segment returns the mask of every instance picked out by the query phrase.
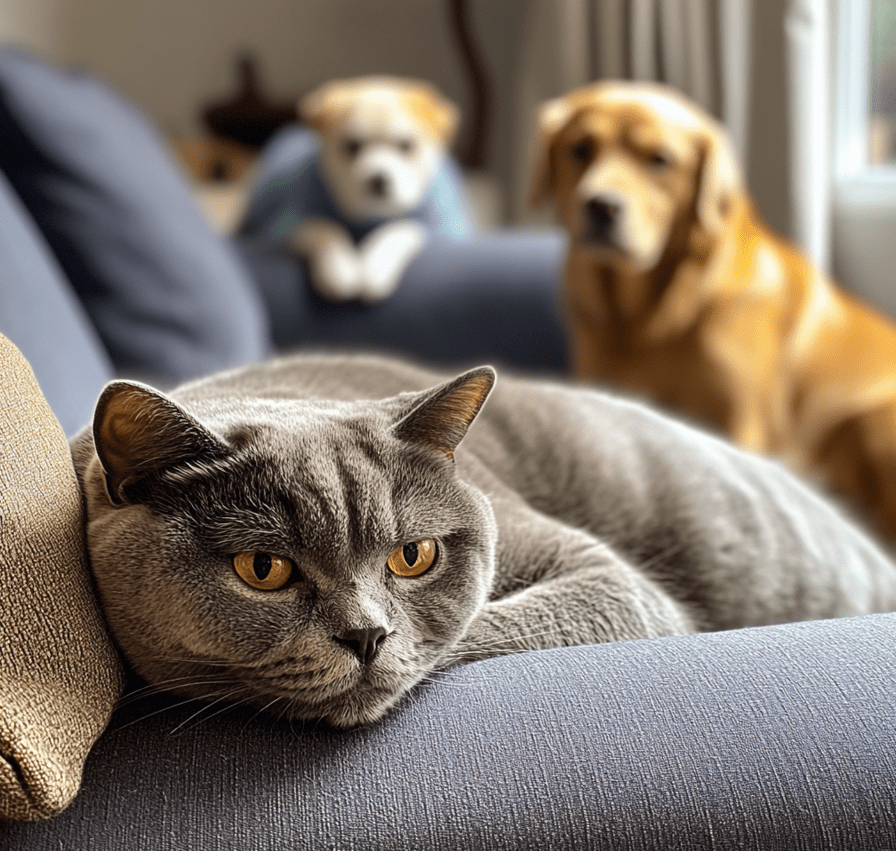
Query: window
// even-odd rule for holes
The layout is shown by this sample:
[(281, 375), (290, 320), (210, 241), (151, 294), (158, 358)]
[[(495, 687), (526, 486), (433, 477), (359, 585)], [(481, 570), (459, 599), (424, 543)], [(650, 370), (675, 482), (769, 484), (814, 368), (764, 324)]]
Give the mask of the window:
[(868, 31), (869, 107), (867, 162), (870, 166), (896, 164), (896, 4), (891, 0), (871, 0)]
[(891, 0), (839, 0), (837, 83), (837, 139), (835, 163), (838, 178), (896, 178), (896, 4)]
[(843, 285), (896, 319), (896, 211), (896, 2), (892, 0), (837, 0), (836, 122), (832, 219), (832, 263), (835, 276)]

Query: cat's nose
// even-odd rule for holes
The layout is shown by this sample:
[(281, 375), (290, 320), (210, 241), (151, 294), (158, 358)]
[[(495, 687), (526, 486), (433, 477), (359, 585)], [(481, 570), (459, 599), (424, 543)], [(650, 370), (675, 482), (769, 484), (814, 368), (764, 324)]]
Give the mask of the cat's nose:
[(370, 628), (350, 629), (333, 636), (336, 642), (343, 645), (356, 654), (362, 663), (367, 664), (371, 662), (388, 632), (382, 627), (378, 626)]

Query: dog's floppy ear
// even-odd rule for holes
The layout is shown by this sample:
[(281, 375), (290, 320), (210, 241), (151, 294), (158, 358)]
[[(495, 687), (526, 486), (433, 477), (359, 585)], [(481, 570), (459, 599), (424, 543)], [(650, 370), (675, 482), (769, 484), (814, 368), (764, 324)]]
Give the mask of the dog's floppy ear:
[(567, 95), (544, 102), (538, 109), (531, 158), (531, 179), (528, 197), (528, 205), (534, 208), (542, 205), (550, 199), (554, 190), (554, 178), (551, 160), (551, 146), (556, 135), (568, 122), (574, 111), (572, 100)]
[(403, 96), (410, 110), (425, 127), (429, 128), (440, 141), (447, 146), (453, 141), (458, 127), (460, 114), (455, 104), (448, 100), (432, 85), (423, 81), (407, 83)]
[(714, 234), (720, 230), (726, 220), (736, 194), (744, 192), (743, 180), (736, 155), (732, 144), (726, 133), (720, 128), (713, 128), (704, 135), (701, 143), (701, 160), (695, 208), (697, 218), (700, 223), (709, 233)]
[(335, 80), (324, 84), (303, 97), (299, 102), (298, 109), (299, 115), (302, 120), (318, 131), (324, 131), (338, 121), (340, 117), (349, 107), (356, 96), (356, 86), (349, 80)]
[(424, 126), (428, 128), (438, 140), (447, 146), (454, 138), (459, 122), (459, 109), (433, 86), (425, 81), (409, 80), (402, 78), (374, 76), (327, 82), (307, 95), (299, 101), (299, 114), (301, 119), (318, 131), (325, 131), (341, 121), (342, 117), (358, 99), (366, 94), (380, 92), (387, 88), (399, 91), (408, 108)]

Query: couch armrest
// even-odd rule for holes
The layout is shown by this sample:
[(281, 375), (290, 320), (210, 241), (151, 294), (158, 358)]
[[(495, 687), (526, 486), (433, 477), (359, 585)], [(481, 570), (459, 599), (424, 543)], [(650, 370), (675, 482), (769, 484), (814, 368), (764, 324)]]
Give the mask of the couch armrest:
[(485, 233), (462, 240), (431, 239), (408, 267), (395, 295), (375, 305), (329, 303), (313, 293), (304, 262), (287, 250), (272, 243), (238, 238), (236, 243), (268, 307), (275, 344), (282, 350), (298, 348), (354, 348), (401, 354), (435, 363), (466, 364), (489, 362), (538, 371), (563, 372), (567, 364), (560, 289), (565, 242), (561, 233), (548, 230), (510, 230)]
[(422, 686), (377, 724), (344, 733), (276, 720), (237, 708), (226, 712), (163, 698), (138, 700), (119, 712), (89, 758), (81, 794), (69, 810), (46, 824), (0, 826), (0, 844), (23, 851), (60, 847), (97, 851), (191, 849), (362, 848), (366, 851), (418, 849), (696, 849), (707, 848), (818, 849), (851, 851), (887, 847), (896, 821), (896, 614), (545, 651), (495, 659), (449, 670)]

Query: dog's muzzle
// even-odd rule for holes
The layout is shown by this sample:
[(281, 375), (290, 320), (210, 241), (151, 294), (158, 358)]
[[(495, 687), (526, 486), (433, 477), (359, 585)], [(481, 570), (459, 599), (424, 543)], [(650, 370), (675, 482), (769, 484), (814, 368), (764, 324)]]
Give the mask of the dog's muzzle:
[(583, 236), (587, 241), (609, 246), (619, 246), (619, 229), (623, 211), (623, 207), (619, 200), (607, 195), (595, 195), (584, 202)]
[(367, 179), (367, 191), (372, 197), (379, 198), (384, 198), (388, 196), (390, 189), (389, 179), (384, 174), (376, 174)]

